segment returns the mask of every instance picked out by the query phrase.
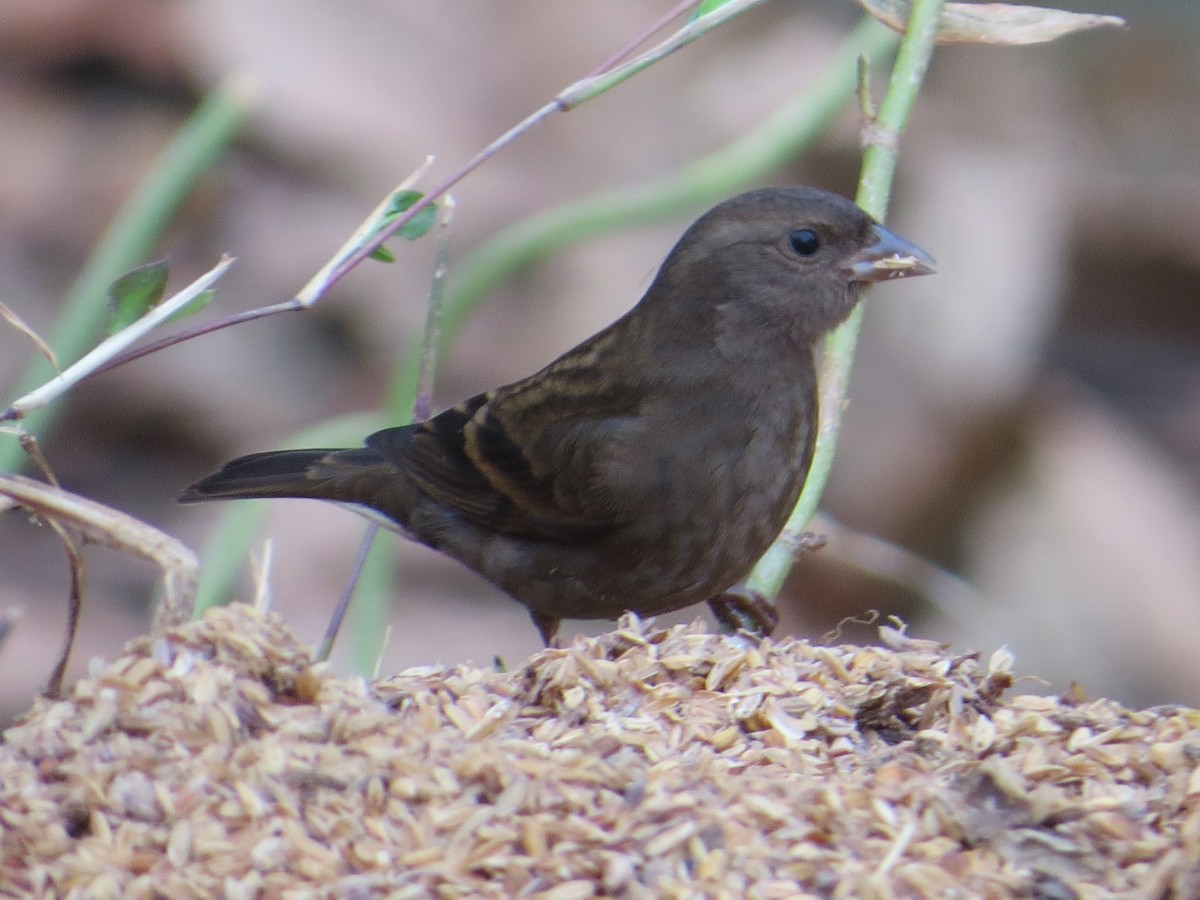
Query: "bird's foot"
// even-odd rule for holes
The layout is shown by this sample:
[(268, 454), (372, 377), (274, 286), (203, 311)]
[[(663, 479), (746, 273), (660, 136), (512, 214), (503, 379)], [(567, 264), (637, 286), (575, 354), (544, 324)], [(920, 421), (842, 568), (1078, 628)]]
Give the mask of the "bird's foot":
[(763, 637), (770, 636), (778, 624), (779, 618), (778, 611), (774, 601), (757, 591), (738, 585), (707, 601), (722, 631), (729, 633), (744, 631)]

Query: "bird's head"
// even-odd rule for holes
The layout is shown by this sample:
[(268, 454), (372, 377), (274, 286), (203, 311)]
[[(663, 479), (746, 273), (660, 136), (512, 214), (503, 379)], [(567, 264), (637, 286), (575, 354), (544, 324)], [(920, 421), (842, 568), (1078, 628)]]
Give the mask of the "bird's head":
[[(774, 187), (747, 192), (723, 202), (698, 219), (681, 238), (664, 263), (656, 283), (669, 290), (649, 293), (646, 300), (657, 303), (654, 295), (682, 298), (692, 315), (704, 316), (706, 309), (714, 310), (725, 328), (783, 329), (796, 339), (809, 343), (837, 326), (850, 314), (863, 286), (867, 283), (932, 273), (936, 264), (928, 253), (884, 228), (848, 199), (826, 191), (804, 187)], [(680, 309), (677, 315), (690, 315), (688, 310)]]

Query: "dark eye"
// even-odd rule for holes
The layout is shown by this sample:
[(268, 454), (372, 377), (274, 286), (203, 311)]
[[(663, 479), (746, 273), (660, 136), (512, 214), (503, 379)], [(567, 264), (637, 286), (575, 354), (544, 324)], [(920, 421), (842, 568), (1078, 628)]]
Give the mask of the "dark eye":
[(812, 229), (800, 229), (793, 232), (790, 236), (790, 242), (793, 249), (801, 256), (812, 256), (821, 248), (821, 241), (818, 235)]

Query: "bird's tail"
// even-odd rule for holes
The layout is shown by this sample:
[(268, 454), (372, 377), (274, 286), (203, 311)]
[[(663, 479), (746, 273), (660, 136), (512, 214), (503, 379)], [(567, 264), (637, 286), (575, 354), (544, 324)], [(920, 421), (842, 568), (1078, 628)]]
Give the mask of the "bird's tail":
[(334, 472), (353, 470), (356, 464), (365, 465), (382, 463), (378, 454), (365, 449), (353, 450), (311, 449), (264, 452), (240, 457), (227, 463), (217, 472), (204, 478), (187, 488), (178, 499), (180, 503), (192, 503), (223, 499), (271, 498), (303, 498), (351, 500)]

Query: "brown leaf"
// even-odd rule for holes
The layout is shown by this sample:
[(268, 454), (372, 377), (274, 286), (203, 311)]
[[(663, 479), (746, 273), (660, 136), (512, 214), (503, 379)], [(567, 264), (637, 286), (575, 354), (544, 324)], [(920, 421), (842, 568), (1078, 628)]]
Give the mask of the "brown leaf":
[[(1118, 16), (1076, 13), (1053, 9), (1004, 3), (951, 3), (945, 5), (939, 26), (937, 43), (976, 43), (1018, 45), (1048, 42), (1069, 34), (1101, 27), (1125, 27), (1125, 21)], [(858, 0), (866, 11), (893, 30), (904, 32), (909, 17), (910, 0)]]

